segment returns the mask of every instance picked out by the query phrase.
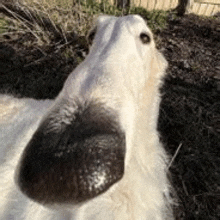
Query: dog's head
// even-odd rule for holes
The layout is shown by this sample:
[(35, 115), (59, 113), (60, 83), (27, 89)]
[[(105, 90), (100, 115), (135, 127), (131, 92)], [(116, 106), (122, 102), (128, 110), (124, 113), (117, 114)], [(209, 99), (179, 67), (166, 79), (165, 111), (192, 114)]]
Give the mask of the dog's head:
[(156, 50), (152, 34), (143, 19), (136, 15), (117, 18), (108, 16), (103, 16), (98, 19), (94, 28), (87, 37), (91, 43), (90, 52), (84, 62), (80, 64), (68, 78), (63, 89), (48, 112), (42, 120), (39, 127), (31, 138), (23, 153), (16, 172), (16, 182), (23, 193), (33, 200), (45, 204), (80, 204), (100, 195), (122, 179), (126, 168), (125, 160), (127, 151), (129, 151), (130, 137), (134, 119), (139, 103), (149, 81), (153, 83), (159, 84), (159, 80), (166, 66), (166, 62), (161, 54)]

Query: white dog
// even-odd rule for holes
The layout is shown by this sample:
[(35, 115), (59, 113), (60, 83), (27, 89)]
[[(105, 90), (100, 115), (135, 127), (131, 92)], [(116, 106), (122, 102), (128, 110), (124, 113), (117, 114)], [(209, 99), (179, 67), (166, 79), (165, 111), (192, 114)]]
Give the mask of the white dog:
[(86, 59), (71, 73), (58, 97), (53, 101), (39, 101), (31, 99), (17, 99), (7, 96), (0, 97), (0, 194), (0, 220), (6, 220), (95, 220), (157, 220), (172, 219), (171, 202), (169, 196), (170, 187), (167, 178), (167, 156), (159, 141), (157, 130), (157, 124), (160, 98), (159, 89), (167, 64), (164, 58), (156, 49), (152, 34), (143, 19), (138, 14), (119, 18), (108, 16), (100, 16), (88, 39), (93, 40), (90, 52)]

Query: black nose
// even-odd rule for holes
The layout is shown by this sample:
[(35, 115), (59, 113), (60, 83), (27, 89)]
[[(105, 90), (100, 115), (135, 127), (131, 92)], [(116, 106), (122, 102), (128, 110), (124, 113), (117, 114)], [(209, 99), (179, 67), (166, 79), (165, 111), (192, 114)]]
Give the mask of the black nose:
[[(54, 111), (42, 122), (24, 151), (18, 168), (17, 177), (18, 184), (22, 192), (35, 201), (46, 204), (61, 203), (80, 203), (95, 197), (108, 190), (111, 186), (122, 178), (124, 171), (125, 145), (125, 136), (119, 125), (117, 115), (113, 110), (105, 108), (102, 104), (96, 102), (82, 105), (77, 104), (73, 113), (63, 113), (62, 107), (58, 108)], [(66, 109), (70, 108), (67, 105)]]

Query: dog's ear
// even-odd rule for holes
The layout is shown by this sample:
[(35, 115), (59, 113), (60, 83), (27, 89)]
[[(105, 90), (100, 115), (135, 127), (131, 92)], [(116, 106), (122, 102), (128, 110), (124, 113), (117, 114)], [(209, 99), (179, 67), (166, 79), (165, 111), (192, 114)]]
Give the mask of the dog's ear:
[(117, 114), (112, 110), (99, 103), (93, 103), (88, 104), (69, 106), (64, 103), (48, 115), (41, 124), (31, 139), (23, 153), (16, 175), (18, 184), (22, 192), (32, 199), (38, 202), (47, 204), (60, 203), (79, 203), (95, 197), (104, 192), (111, 186), (122, 178), (124, 171), (125, 143), (125, 136), (119, 125)]

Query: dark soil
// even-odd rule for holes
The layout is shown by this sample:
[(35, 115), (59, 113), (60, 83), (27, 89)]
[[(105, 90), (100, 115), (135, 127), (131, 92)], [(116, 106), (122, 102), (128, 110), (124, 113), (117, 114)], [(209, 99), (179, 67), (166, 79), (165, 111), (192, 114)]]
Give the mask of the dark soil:
[(159, 127), (161, 134), (161, 138), (169, 154), (173, 156), (179, 147), (179, 150), (170, 169), (172, 178), (172, 182), (179, 200), (176, 209), (176, 215), (177, 219), (215, 220), (220, 219), (220, 117), (220, 17), (214, 19), (206, 19), (200, 18), (194, 15), (190, 15), (174, 19), (170, 15), (169, 26), (159, 34), (163, 52), (169, 62), (168, 74), (165, 80), (165, 84), (162, 89), (162, 100), (160, 112)]
[[(220, 17), (204, 18), (193, 15), (186, 15), (182, 17), (176, 17), (171, 13), (168, 19), (168, 26), (163, 30), (157, 30), (155, 34), (160, 49), (164, 54), (169, 62), (165, 84), (161, 89), (162, 95), (162, 100), (158, 127), (161, 134), (161, 139), (173, 159), (170, 168), (170, 175), (177, 197), (177, 204), (174, 208), (177, 220), (220, 220)], [(77, 66), (79, 60), (83, 59), (88, 48), (82, 39), (74, 38), (66, 45), (56, 42), (46, 46), (39, 46), (33, 36), (29, 34), (15, 36), (12, 40), (11, 36), (5, 35), (0, 44), (0, 92), (11, 94), (21, 97), (32, 97), (38, 99), (55, 98), (61, 89), (65, 80), (70, 72)], [(62, 52), (68, 48), (75, 52), (73, 57)]]

